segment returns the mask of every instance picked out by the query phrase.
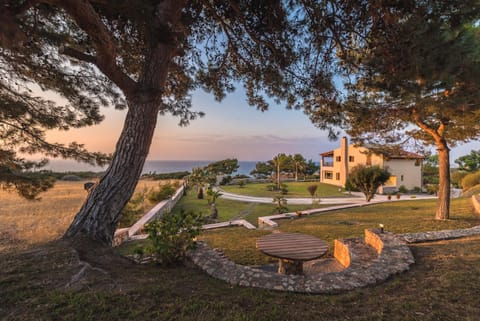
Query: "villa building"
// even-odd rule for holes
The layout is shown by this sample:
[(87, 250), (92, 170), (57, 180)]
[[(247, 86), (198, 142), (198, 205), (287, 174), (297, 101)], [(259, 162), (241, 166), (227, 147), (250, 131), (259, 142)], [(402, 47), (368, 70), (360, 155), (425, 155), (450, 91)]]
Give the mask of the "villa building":
[(321, 158), (320, 167), (320, 181), (326, 183), (344, 187), (347, 180), (349, 171), (354, 167), (358, 165), (372, 166), (376, 165), (389, 171), (391, 175), (389, 181), (384, 184), (380, 189), (379, 193), (389, 193), (398, 191), (399, 187), (403, 186), (409, 190), (422, 187), (422, 162), (424, 157), (414, 153), (403, 151), (399, 152), (398, 155), (383, 155), (375, 152), (367, 148), (348, 144), (347, 138), (343, 136), (340, 148), (320, 154)]

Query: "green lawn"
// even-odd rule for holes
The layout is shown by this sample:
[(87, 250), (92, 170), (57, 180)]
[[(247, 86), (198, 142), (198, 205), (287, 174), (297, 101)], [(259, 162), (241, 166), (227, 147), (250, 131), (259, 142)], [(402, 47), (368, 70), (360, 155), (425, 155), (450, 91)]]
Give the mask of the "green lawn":
[[(418, 200), (387, 203), (346, 210), (342, 210), (295, 219), (278, 220), (280, 232), (298, 232), (316, 236), (327, 241), (331, 252), (333, 248), (333, 240), (339, 238), (358, 237), (363, 236), (365, 229), (378, 227), (380, 223), (384, 224), (386, 230), (396, 233), (416, 232), (464, 228), (480, 225), (480, 217), (474, 213), (470, 199), (452, 199), (451, 221), (438, 221), (434, 219), (436, 200)], [(225, 253), (233, 260), (242, 264), (259, 264), (259, 262), (268, 262), (272, 260), (255, 249), (256, 239), (261, 235), (270, 233), (270, 231), (251, 231), (240, 228), (205, 231), (201, 236), (211, 247), (224, 249)]]
[[(242, 202), (219, 198), (216, 202), (217, 210), (218, 208), (219, 221), (227, 221), (236, 218), (241, 218), (245, 219), (251, 223), (257, 225), (258, 217), (271, 215), (276, 213), (273, 202), (269, 204)], [(206, 199), (197, 199), (195, 191), (189, 190), (186, 196), (180, 200), (173, 210), (174, 214), (182, 210), (182, 209), (186, 211), (200, 212), (206, 216), (210, 215), (211, 208)], [(320, 204), (315, 206), (309, 205), (289, 205), (288, 202), (286, 206), (290, 212), (299, 211), (314, 208), (326, 207), (327, 205)]]
[[(222, 281), (210, 277), (202, 271), (189, 265), (163, 269), (157, 265), (140, 265), (116, 259), (104, 254), (89, 260), (82, 256), (82, 262), (70, 248), (37, 247), (28, 251), (14, 251), (0, 254), (0, 320), (62, 320), (66, 321), (83, 320), (166, 320), (189, 321), (267, 321), (276, 320), (303, 321), (307, 320), (330, 321), (352, 320), (357, 321), (404, 321), (477, 320), (480, 313), (478, 286), (480, 282), (480, 236), (452, 241), (419, 244), (411, 246), (416, 262), (409, 271), (395, 276), (380, 284), (333, 295), (311, 295), (271, 291), (230, 285)], [(90, 265), (81, 276), (80, 282), (69, 283), (86, 266), (85, 261)]]
[[(285, 183), (288, 187), (288, 194), (285, 195), (286, 198), (291, 197), (311, 197), (307, 188), (311, 185), (317, 185), (317, 196), (321, 198), (324, 197), (346, 197), (345, 190), (333, 185), (316, 182), (287, 182)], [(273, 197), (279, 193), (277, 192), (267, 190), (267, 186), (272, 184), (258, 183), (250, 183), (252, 184), (247, 184), (243, 187), (239, 187), (238, 185), (229, 185), (221, 186), (222, 189), (228, 192), (249, 196), (266, 197)]]

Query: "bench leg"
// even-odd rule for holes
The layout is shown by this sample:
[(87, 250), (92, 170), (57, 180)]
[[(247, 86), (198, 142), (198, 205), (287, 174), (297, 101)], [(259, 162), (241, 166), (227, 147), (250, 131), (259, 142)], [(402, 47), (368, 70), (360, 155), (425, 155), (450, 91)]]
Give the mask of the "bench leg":
[(289, 275), (294, 274), (303, 274), (303, 263), (302, 261), (288, 260), (279, 259), (279, 266), (278, 273), (281, 274), (285, 274)]

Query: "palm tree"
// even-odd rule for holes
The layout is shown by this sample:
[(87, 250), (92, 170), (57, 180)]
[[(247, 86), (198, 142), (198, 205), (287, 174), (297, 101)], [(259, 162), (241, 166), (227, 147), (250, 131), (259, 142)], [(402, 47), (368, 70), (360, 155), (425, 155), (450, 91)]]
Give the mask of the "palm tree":
[(192, 169), (192, 173), (190, 175), (188, 179), (190, 184), (197, 187), (197, 198), (201, 199), (202, 197), (203, 199), (203, 186), (207, 177), (206, 177), (205, 173), (202, 168), (198, 167), (196, 167)]
[(274, 157), (270, 162), (274, 167), (275, 168), (276, 180), (277, 189), (280, 189), (280, 184), (281, 184), (280, 180), (280, 176), (281, 170), (284, 165), (284, 164), (288, 162), (289, 156), (288, 156), (283, 153), (281, 153)]
[(304, 171), (306, 167), (306, 159), (300, 154), (296, 154), (292, 157), (293, 165), (294, 163), (295, 177), (295, 181), (298, 181), (298, 173), (304, 173)]

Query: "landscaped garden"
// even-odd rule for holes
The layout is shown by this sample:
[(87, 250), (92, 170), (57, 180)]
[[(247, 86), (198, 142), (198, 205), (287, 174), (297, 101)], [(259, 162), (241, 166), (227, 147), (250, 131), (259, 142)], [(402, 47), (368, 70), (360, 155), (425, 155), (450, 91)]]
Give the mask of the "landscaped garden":
[[(452, 199), (452, 219), (445, 221), (434, 220), (434, 215), (436, 200), (413, 200), (397, 202), (391, 202), (344, 210), (340, 210), (292, 219), (278, 220), (279, 225), (278, 229), (283, 232), (292, 232), (312, 235), (320, 238), (328, 242), (331, 256), (333, 249), (333, 241), (337, 239), (355, 237), (360, 237), (364, 234), (364, 230), (370, 228), (376, 228), (382, 223), (386, 230), (397, 234), (401, 233), (420, 232), (465, 228), (480, 225), (480, 217), (475, 213), (470, 199), (464, 198)], [(276, 261), (260, 253), (255, 246), (256, 240), (261, 236), (271, 233), (270, 229), (248, 230), (242, 227), (230, 227), (209, 231), (205, 231), (198, 237), (212, 247), (222, 249), (229, 258), (240, 264), (251, 265), (264, 264)], [(227, 209), (229, 204), (233, 208), (245, 209), (253, 206), (257, 216), (263, 214), (259, 210), (263, 208), (267, 211), (273, 207), (268, 204), (245, 203), (227, 200), (219, 200), (224, 202)], [(126, 254), (130, 253), (139, 247), (148, 246), (148, 241), (143, 241), (136, 244), (132, 243), (126, 245), (121, 251)], [(177, 207), (181, 207), (181, 202), (192, 205), (189, 200), (184, 198)]]
[[(480, 280), (480, 236), (445, 242), (426, 243), (411, 246), (416, 262), (409, 271), (378, 285), (335, 295), (309, 295), (279, 292), (234, 286), (210, 277), (188, 263), (170, 268), (154, 265), (138, 265), (114, 256), (108, 256), (108, 261), (89, 261), (92, 268), (86, 268), (80, 282), (72, 282), (85, 265), (69, 248), (63, 248), (61, 244), (37, 245), (25, 251), (23, 244), (18, 250), (0, 253), (0, 287), (2, 291), (0, 298), (0, 318), (7, 320), (35, 320), (42, 319), (83, 320), (253, 320), (440, 320), (474, 320), (478, 313), (478, 299), (473, 295)], [(474, 213), (469, 198), (452, 199), (452, 218), (447, 221), (434, 221), (435, 200), (412, 200), (372, 205), (367, 207), (332, 212), (299, 218), (277, 221), (282, 232), (298, 232), (317, 236), (328, 241), (332, 250), (332, 239), (361, 236), (365, 228), (377, 227), (382, 222), (387, 230), (397, 233), (469, 227), (480, 224), (480, 218)], [(223, 249), (230, 258), (241, 264), (265, 264), (273, 261), (255, 249), (255, 240), (262, 235), (269, 234), (270, 230), (248, 230), (244, 228), (226, 228), (202, 233), (200, 239), (205, 240), (211, 247)], [(219, 214), (231, 207), (241, 212), (253, 204), (218, 199)], [(209, 207), (206, 200), (196, 200), (192, 191), (182, 200), (186, 206), (190, 198), (208, 213)], [(34, 224), (44, 230), (53, 219), (58, 220), (57, 214), (51, 212), (51, 219), (45, 216)], [(21, 229), (28, 216), (17, 211), (17, 229)], [(46, 195), (41, 203), (46, 208), (57, 200)], [(129, 242), (130, 249), (120, 249), (128, 252), (146, 243)], [(274, 204), (261, 204), (270, 213)], [(79, 183), (79, 194), (84, 193)], [(237, 214), (233, 212), (225, 217)]]
[[(219, 198), (215, 202), (218, 212), (218, 221), (226, 221), (236, 219), (244, 219), (253, 224), (257, 224), (258, 217), (271, 215), (277, 212), (276, 211), (272, 196), (272, 204), (262, 203), (243, 202)], [(189, 211), (200, 212), (205, 216), (209, 216), (211, 213), (211, 206), (206, 198), (204, 199), (198, 199), (194, 191), (189, 190), (186, 195), (178, 202), (177, 206), (173, 209), (173, 213), (177, 213), (182, 210)], [(299, 205), (290, 205), (287, 200), (286, 208), (292, 212), (305, 210), (315, 208), (327, 207), (328, 205), (321, 204)]]
[[(286, 198), (293, 197), (307, 198), (311, 196), (308, 190), (308, 186), (317, 185), (316, 193), (318, 198), (327, 197), (343, 197), (347, 196), (344, 189), (338, 187), (333, 185), (316, 182), (282, 182), (282, 184), (286, 185), (288, 192), (284, 195)], [(251, 183), (240, 186), (238, 185), (227, 185), (220, 187), (227, 192), (250, 196), (265, 197), (273, 197), (279, 193), (272, 188), (276, 185), (270, 183)]]

